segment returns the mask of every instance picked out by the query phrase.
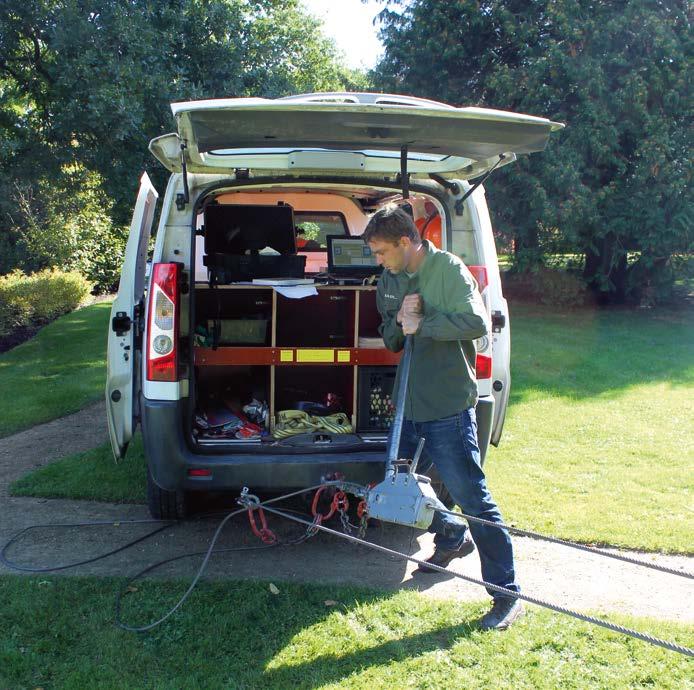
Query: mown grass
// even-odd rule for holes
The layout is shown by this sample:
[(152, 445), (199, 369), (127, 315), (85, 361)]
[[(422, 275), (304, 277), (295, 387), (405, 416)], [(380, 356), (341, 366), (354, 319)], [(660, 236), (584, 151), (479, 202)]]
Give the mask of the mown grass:
[(33, 338), (0, 356), (0, 386), (3, 393), (0, 397), (0, 438), (24, 429), (77, 411), (102, 396), (105, 379), (105, 359), (110, 303), (103, 302), (89, 306), (61, 317), (44, 328)]
[(512, 310), (512, 383), (510, 404), (501, 445), (490, 453), (486, 467), (492, 490), (506, 517), (516, 524), (586, 542), (607, 543), (627, 547), (687, 553), (693, 552), (694, 514), (690, 505), (694, 480), (694, 425), (690, 422), (694, 394), (694, 321), (691, 312), (584, 311), (563, 315), (516, 305)]
[(71, 455), (57, 462), (52, 463), (17, 480), (11, 486), (11, 494), (18, 496), (31, 496), (102, 501), (117, 503), (146, 503), (146, 465), (141, 435), (138, 431), (130, 444), (125, 459), (116, 465), (109, 442), (91, 450)]
[[(487, 605), (428, 600), (415, 592), (384, 593), (354, 588), (279, 583), (279, 594), (272, 594), (267, 583), (233, 582), (202, 583), (178, 613), (151, 633), (132, 634), (113, 626), (113, 600), (121, 581), (113, 578), (73, 578), (0, 576), (0, 596), (3, 601), (0, 631), (0, 686), (15, 689), (46, 687), (81, 690), (86, 687), (179, 689), (214, 688), (251, 689), (323, 688), (489, 688), (500, 689), (611, 688), (691, 688), (691, 662), (683, 656), (533, 607), (506, 633), (481, 633), (472, 623)], [(165, 613), (186, 589), (188, 581), (139, 581), (125, 599), (123, 617), (130, 625), (143, 625)], [(694, 627), (621, 617), (620, 622), (688, 646), (693, 642)]]
[[(512, 308), (512, 394), (501, 446), (490, 450), (486, 467), (491, 488), (506, 518), (514, 524), (589, 543), (606, 543), (630, 548), (681, 553), (693, 553), (694, 513), (691, 508), (694, 458), (694, 428), (691, 417), (694, 383), (694, 321), (687, 312), (625, 311), (581, 311), (565, 315), (514, 304)], [(31, 473), (12, 485), (13, 494), (128, 502), (144, 502), (145, 478), (141, 443), (136, 438), (124, 462), (115, 466), (108, 445), (74, 456)]]

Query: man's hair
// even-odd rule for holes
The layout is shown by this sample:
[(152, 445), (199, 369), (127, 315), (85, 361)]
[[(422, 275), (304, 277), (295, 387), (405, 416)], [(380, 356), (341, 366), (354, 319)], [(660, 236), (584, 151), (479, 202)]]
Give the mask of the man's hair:
[(371, 218), (362, 236), (365, 244), (377, 238), (397, 244), (401, 237), (407, 237), (415, 244), (421, 244), (421, 238), (412, 217), (402, 208), (394, 204), (389, 204), (376, 212)]

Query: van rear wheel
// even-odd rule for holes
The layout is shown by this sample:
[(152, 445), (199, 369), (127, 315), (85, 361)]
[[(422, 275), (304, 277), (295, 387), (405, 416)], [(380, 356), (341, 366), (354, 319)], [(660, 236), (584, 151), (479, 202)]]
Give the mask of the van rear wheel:
[(148, 466), (147, 475), (147, 499), (149, 511), (153, 519), (172, 520), (184, 519), (188, 513), (188, 500), (185, 492), (181, 490), (175, 491), (164, 490), (157, 485), (152, 476), (151, 471)]

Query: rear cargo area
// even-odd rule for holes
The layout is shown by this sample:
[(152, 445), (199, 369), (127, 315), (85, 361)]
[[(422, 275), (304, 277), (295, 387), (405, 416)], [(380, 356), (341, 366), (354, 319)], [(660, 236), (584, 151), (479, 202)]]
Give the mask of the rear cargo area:
[[(387, 351), (378, 333), (380, 319), (376, 306), (375, 284), (339, 284), (327, 280), (326, 235), (360, 235), (368, 221), (367, 211), (353, 200), (341, 195), (316, 194), (308, 201), (296, 194), (264, 194), (222, 194), (201, 215), (195, 280), (191, 296), (193, 359), (191, 388), (194, 405), (189, 432), (193, 443), (207, 452), (290, 454), (371, 451), (384, 448), (393, 410), (392, 391), (399, 354)], [(282, 215), (290, 208), (294, 214), (295, 248), (288, 246)], [(243, 216), (254, 233), (252, 241), (244, 240), (244, 228), (235, 233), (234, 221)], [(257, 270), (268, 283), (276, 272), (279, 284), (251, 284)], [(288, 285), (293, 279), (315, 280), (313, 284)], [(258, 212), (258, 223), (252, 221), (255, 208)], [(297, 256), (304, 266), (297, 271)]]

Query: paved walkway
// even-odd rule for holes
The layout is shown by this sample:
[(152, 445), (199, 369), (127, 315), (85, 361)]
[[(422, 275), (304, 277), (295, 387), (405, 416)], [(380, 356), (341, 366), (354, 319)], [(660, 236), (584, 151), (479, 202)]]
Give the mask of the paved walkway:
[[(667, 575), (562, 547), (523, 538), (514, 538), (517, 568), (523, 592), (583, 611), (614, 612), (694, 623), (694, 585), (692, 580)], [(281, 581), (355, 584), (388, 589), (413, 588), (430, 597), (478, 600), (486, 595), (479, 587), (445, 575), (411, 575), (415, 566), (322, 534), (303, 546), (219, 555), (210, 561), (209, 578), (254, 578), (270, 580), (281, 587)], [(11, 535), (32, 524), (149, 518), (145, 506), (67, 500), (11, 497), (7, 491), (11, 482), (30, 471), (70, 454), (91, 448), (107, 441), (104, 406), (102, 402), (70, 416), (0, 440), (0, 543), (4, 544)], [(18, 561), (29, 564), (67, 563), (109, 550), (149, 530), (148, 526), (120, 526), (76, 530), (48, 528), (30, 533), (19, 549), (12, 551)], [(127, 551), (98, 562), (59, 573), (65, 575), (89, 574), (122, 576), (134, 573), (151, 563), (182, 553), (204, 550), (217, 524), (211, 520), (173, 526)], [(413, 551), (417, 557), (426, 558), (433, 548), (431, 534), (412, 534), (410, 529), (387, 525), (384, 529), (369, 530), (368, 538), (396, 550)], [(235, 519), (222, 536), (220, 548), (257, 544), (244, 519)], [(694, 571), (694, 557), (629, 553), (633, 556), (690, 572)], [(162, 576), (191, 577), (199, 564), (199, 558), (181, 560), (156, 573)], [(479, 559), (475, 554), (453, 563), (453, 570), (479, 579)], [(290, 537), (299, 528), (279, 526)], [(270, 517), (274, 528), (278, 520)], [(9, 572), (0, 565), (0, 573)]]

